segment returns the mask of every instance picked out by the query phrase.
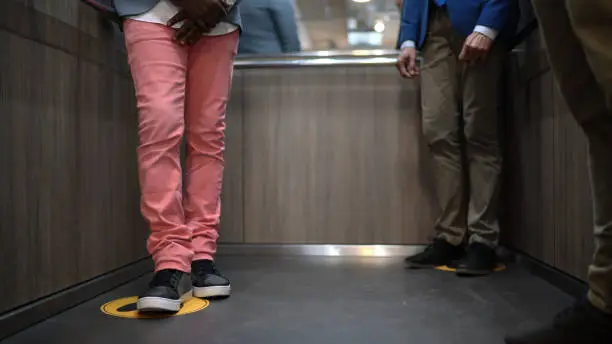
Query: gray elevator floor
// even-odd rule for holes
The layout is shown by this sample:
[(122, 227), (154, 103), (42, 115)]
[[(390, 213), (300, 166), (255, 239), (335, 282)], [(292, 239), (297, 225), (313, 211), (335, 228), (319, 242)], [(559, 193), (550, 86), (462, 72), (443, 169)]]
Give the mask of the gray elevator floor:
[(118, 319), (100, 313), (100, 306), (110, 300), (139, 294), (147, 284), (150, 276), (135, 281), (39, 324), (3, 342), (7, 344), (43, 343), (47, 344), (98, 343), (178, 344), (182, 343), (229, 344), (336, 344), (340, 343), (363, 344), (396, 344), (503, 343), (502, 336), (506, 331), (523, 328), (547, 321), (556, 311), (572, 302), (570, 297), (547, 283), (514, 266), (488, 277), (463, 280), (448, 272), (404, 270), (401, 258), (292, 257), (228, 256), (219, 258), (219, 267), (232, 280), (233, 296), (227, 300), (215, 301), (207, 308), (197, 313), (159, 320)]

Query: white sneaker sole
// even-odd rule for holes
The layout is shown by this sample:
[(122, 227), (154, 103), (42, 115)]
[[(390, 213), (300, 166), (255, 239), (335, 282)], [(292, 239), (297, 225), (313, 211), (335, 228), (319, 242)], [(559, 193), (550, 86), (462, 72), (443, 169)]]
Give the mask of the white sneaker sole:
[(137, 300), (137, 307), (138, 311), (143, 312), (178, 312), (181, 308), (182, 304), (182, 300), (176, 300), (168, 299), (157, 297), (144, 297)]
[(199, 287), (193, 287), (193, 296), (199, 298), (225, 297), (230, 296), (231, 292), (231, 285), (223, 286)]

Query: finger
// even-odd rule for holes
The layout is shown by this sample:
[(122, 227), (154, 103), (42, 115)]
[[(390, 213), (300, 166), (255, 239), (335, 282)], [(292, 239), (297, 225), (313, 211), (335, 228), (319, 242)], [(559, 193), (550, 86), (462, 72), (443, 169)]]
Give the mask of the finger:
[(473, 53), (474, 53), (474, 60), (478, 62), (479, 61), (484, 61), (487, 55), (488, 51), (486, 44), (486, 42), (482, 41), (480, 41), (478, 46), (476, 46)]
[(187, 45), (186, 40), (187, 34), (188, 36), (188, 31), (184, 30), (182, 30), (181, 35), (176, 37), (175, 39), (178, 44), (183, 46), (186, 45)]
[(468, 49), (467, 59), (468, 65), (473, 66), (478, 60), (480, 55), (478, 50), (472, 47)]
[(187, 44), (191, 46), (198, 42), (201, 39), (202, 33), (198, 28), (194, 26), (189, 32), (186, 40)]
[(465, 44), (464, 44), (461, 51), (459, 55), (459, 60), (466, 60), (468, 52), (468, 46)]
[(184, 27), (182, 27), (178, 29), (177, 30), (174, 38), (177, 43), (182, 44), (183, 44), (183, 40), (186, 33), (186, 31)]
[(477, 60), (481, 62), (486, 60), (488, 53), (488, 51), (486, 50), (481, 50)]
[(213, 8), (221, 13), (223, 13), (227, 14), (229, 7), (225, 2), (221, 1), (215, 1), (214, 4), (215, 8)]
[(169, 26), (173, 26), (178, 23), (183, 22), (186, 18), (186, 13), (183, 11), (181, 11), (178, 13), (169, 20), (167, 24)]
[(483, 41), (482, 50), (482, 60), (486, 60), (487, 56), (488, 56), (491, 49), (491, 45), (490, 41), (485, 41), (487, 40)]
[(408, 71), (413, 77), (418, 75), (418, 69), (416, 65), (416, 58), (413, 56), (411, 56), (408, 62)]
[(486, 53), (484, 50), (478, 49), (473, 49), (472, 52), (471, 62), (470, 65), (474, 65), (484, 60), (485, 54)]
[(194, 22), (199, 29), (204, 33), (205, 33), (211, 30), (212, 28), (204, 19), (200, 18), (194, 21)]
[(178, 42), (183, 42), (184, 39), (187, 33), (187, 25), (183, 25), (181, 28), (177, 29), (176, 33), (175, 34), (175, 40)]
[(398, 61), (397, 66), (401, 76), (405, 78), (412, 78), (412, 76), (410, 72), (409, 72), (405, 63), (403, 62), (405, 61)]
[(473, 51), (472, 51), (475, 46), (476, 46), (477, 36), (472, 34), (467, 37), (463, 45), (462, 50), (459, 57), (460, 60), (468, 60), (472, 57)]
[(477, 58), (478, 54), (478, 50), (476, 49), (472, 46), (467, 46), (466, 53), (466, 61), (471, 62), (472, 62)]
[(216, 3), (216, 7), (211, 11), (209, 12), (212, 14), (217, 18), (219, 19), (224, 18), (229, 14), (229, 11), (231, 7), (223, 1), (217, 1)]
[(177, 41), (181, 44), (186, 44), (187, 39), (193, 27), (194, 26), (192, 22), (189, 21), (184, 23), (182, 27), (178, 30), (177, 31), (176, 36), (175, 36)]
[(209, 2), (207, 1), (205, 2), (201, 2), (194, 8), (190, 11), (190, 15), (192, 19), (200, 18), (204, 18), (206, 22), (210, 20), (211, 17), (220, 17), (225, 11), (224, 7), (217, 1), (213, 1)]

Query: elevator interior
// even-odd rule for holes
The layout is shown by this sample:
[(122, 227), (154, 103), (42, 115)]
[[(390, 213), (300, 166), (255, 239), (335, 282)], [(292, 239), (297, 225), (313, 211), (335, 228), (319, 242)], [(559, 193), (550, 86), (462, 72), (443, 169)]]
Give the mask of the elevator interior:
[(543, 322), (584, 291), (584, 275), (593, 250), (585, 140), (555, 89), (537, 31), (524, 33), (511, 55), (506, 69), (504, 134), (505, 160), (502, 252), (507, 268), (484, 279), (459, 279), (450, 271), (405, 271), (401, 259), (429, 241), (436, 211), (428, 151), (420, 135), (420, 98), (418, 83), (400, 79), (393, 67), (396, 51), (307, 53), (279, 58), (238, 58), (228, 116), (226, 163), (219, 264), (235, 285), (232, 298), (214, 301), (198, 312), (165, 319), (146, 320), (114, 317), (100, 311), (103, 304), (140, 293), (150, 278), (151, 265), (144, 247), (147, 231), (139, 213), (135, 149), (137, 144), (135, 102), (120, 36), (94, 12), (35, 9), (24, 1), (10, 0), (0, 22), (0, 65), (0, 113), (4, 114), (0, 132), (0, 236), (1, 276), (9, 276), (0, 286), (0, 339), (4, 343), (129, 342), (150, 343), (203, 340), (212, 343), (275, 342), (434, 343), (500, 343), (503, 333)]

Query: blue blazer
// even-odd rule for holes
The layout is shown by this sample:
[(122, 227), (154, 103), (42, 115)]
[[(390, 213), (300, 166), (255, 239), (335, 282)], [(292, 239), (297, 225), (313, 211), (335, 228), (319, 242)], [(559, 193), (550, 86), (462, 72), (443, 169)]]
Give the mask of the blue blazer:
[(283, 53), (297, 52), (301, 50), (301, 46), (299, 38), (294, 5), (294, 0), (246, 0), (241, 3), (240, 7), (243, 26), (243, 30), (238, 50), (239, 54), (258, 54), (271, 55)]
[[(466, 37), (473, 32), (475, 26), (481, 25), (498, 31), (498, 40), (511, 40), (516, 33), (519, 16), (518, 0), (447, 0), (447, 8), (452, 26), (457, 33)], [(428, 24), (430, 0), (403, 0), (401, 17), (400, 32), (398, 45), (409, 40), (414, 41), (418, 49), (425, 43)]]

